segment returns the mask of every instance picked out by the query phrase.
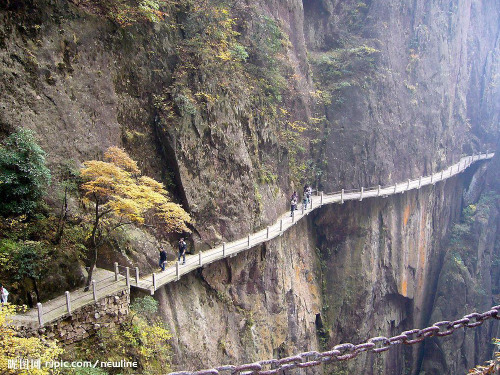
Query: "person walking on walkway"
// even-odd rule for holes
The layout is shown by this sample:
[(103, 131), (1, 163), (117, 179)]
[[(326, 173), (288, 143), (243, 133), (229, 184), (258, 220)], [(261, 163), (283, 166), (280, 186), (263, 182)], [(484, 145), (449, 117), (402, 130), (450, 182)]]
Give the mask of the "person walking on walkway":
[(167, 261), (167, 254), (162, 244), (160, 242), (159, 257), (160, 255), (159, 264), (161, 271), (164, 271), (165, 269), (165, 265)]
[(290, 216), (292, 216), (294, 211), (297, 209), (298, 197), (296, 191), (294, 191), (291, 197), (290, 205), (291, 207), (291, 212)]
[(1, 284), (0, 285), (0, 300), (3, 307), (3, 304), (8, 302), (8, 296), (9, 294), (6, 288)]
[(312, 188), (308, 185), (306, 184), (304, 187), (303, 195), (305, 200), (306, 200), (304, 208), (307, 209), (308, 205), (309, 206), (311, 199), (312, 192)]
[(181, 238), (179, 241), (178, 245), (179, 251), (178, 261), (180, 262), (181, 256), (183, 257), (183, 263), (181, 264), (185, 264), (185, 257), (187, 246), (186, 241), (185, 243), (184, 238)]
[(304, 194), (302, 203), (303, 205), (303, 211), (307, 210), (308, 204), (309, 200), (308, 202), (308, 198), (306, 194)]

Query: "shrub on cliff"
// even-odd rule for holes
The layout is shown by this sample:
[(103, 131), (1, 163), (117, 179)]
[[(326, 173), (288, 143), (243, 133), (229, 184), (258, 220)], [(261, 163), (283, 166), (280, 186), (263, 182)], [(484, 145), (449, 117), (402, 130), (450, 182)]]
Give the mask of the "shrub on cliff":
[[(16, 329), (9, 325), (9, 316), (15, 313), (14, 307), (10, 305), (4, 305), (0, 310), (0, 374), (33, 375), (38, 375), (59, 374), (57, 370), (44, 367), (45, 362), (56, 361), (63, 350), (57, 346), (56, 342), (34, 337), (28, 338), (18, 337)], [(20, 369), (20, 359), (27, 359), (40, 360), (40, 368), (38, 369), (29, 362), (29, 369)]]
[[(106, 374), (137, 375), (147, 375), (166, 374), (170, 372), (171, 354), (171, 347), (169, 343), (171, 335), (167, 327), (158, 317), (158, 302), (149, 296), (142, 298), (135, 299), (131, 305), (130, 314), (118, 326), (101, 328), (96, 335), (88, 338), (76, 344), (66, 348), (64, 355), (68, 361), (85, 360), (93, 362), (97, 361), (114, 362), (124, 361), (131, 362), (137, 362), (137, 367), (106, 369)], [(88, 372), (74, 371), (74, 375), (90, 375)], [(102, 374), (97, 372), (92, 375)]]
[(21, 129), (6, 138), (0, 148), (0, 195), (2, 199), (0, 203), (0, 215), (7, 216), (29, 214), (33, 213), (38, 203), (44, 194), (46, 188), (50, 182), (51, 176), (49, 169), (45, 166), (45, 153), (36, 142), (32, 132), (25, 129)]

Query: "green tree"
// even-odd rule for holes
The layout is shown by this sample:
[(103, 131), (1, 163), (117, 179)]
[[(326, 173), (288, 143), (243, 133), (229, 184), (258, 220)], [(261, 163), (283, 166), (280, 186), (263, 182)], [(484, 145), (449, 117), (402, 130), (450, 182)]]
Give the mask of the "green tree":
[(0, 148), (0, 195), (2, 199), (0, 203), (0, 214), (6, 216), (28, 214), (32, 214), (35, 209), (37, 204), (44, 194), (51, 179), (50, 171), (45, 164), (45, 153), (36, 142), (33, 133), (29, 130), (25, 129), (21, 129), (6, 138)]
[(133, 224), (140, 225), (144, 224), (148, 221), (157, 225), (165, 232), (175, 232), (190, 231), (185, 224), (191, 223), (191, 216), (179, 205), (170, 201), (168, 194), (162, 184), (146, 176), (142, 176), (136, 162), (122, 149), (115, 147), (109, 147), (104, 156), (106, 161), (99, 161), (93, 160), (85, 162), (81, 172), (81, 177), (84, 182), (81, 186), (84, 193), (84, 202), (89, 203), (93, 206), (92, 213), (90, 220), (91, 232), (89, 236), (90, 268), (86, 288), (88, 289), (92, 279), (92, 272), (96, 264), (98, 248), (109, 237), (110, 233), (121, 226)]
[(9, 239), (2, 239), (0, 242), (0, 265), (3, 275), (7, 277), (15, 285), (19, 293), (25, 294), (30, 308), (34, 305), (30, 292), (34, 290), (38, 302), (41, 301), (39, 289), (39, 283), (41, 278), (49, 272), (50, 260), (49, 252), (44, 243), (36, 241), (30, 241), (16, 242)]

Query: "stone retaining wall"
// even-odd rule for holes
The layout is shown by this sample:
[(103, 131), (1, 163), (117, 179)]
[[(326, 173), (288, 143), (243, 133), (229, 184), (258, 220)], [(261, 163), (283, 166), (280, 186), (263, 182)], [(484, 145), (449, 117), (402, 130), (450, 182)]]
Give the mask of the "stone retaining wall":
[(71, 316), (65, 316), (53, 322), (47, 323), (43, 327), (36, 329), (25, 327), (20, 327), (19, 331), (23, 337), (30, 337), (44, 335), (49, 339), (55, 339), (66, 344), (77, 342), (94, 334), (102, 327), (112, 327), (124, 321), (129, 312), (130, 302), (130, 290), (126, 289), (112, 296), (108, 296), (100, 299), (93, 304), (85, 306), (72, 312)]

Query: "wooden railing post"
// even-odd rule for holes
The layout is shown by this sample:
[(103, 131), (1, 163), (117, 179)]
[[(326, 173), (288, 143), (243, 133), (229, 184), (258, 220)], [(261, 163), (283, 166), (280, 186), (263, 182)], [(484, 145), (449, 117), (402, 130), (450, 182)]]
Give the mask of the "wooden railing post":
[(247, 245), (249, 249), (250, 247), (250, 234), (248, 234), (247, 241)]
[(42, 327), (43, 327), (43, 308), (41, 302), (37, 303), (38, 317), (39, 326)]
[(395, 183), (394, 188), (394, 195), (396, 193), (397, 189), (397, 183)]
[(153, 288), (153, 292), (157, 290), (157, 286), (156, 273), (154, 273), (152, 274)]
[(68, 291), (65, 292), (66, 301), (66, 305), (68, 314), (71, 315), (71, 309), (70, 292)]
[(139, 268), (137, 267), (135, 267), (135, 275), (136, 285), (138, 285), (139, 279)]
[(130, 287), (130, 271), (129, 267), (126, 267), (126, 286), (129, 287)]
[(421, 187), (422, 180), (422, 176), (420, 176), (419, 179), (418, 189), (422, 188)]
[(98, 299), (97, 296), (96, 281), (94, 280), (92, 280), (92, 288), (94, 301), (97, 302)]
[(345, 203), (344, 202), (344, 189), (342, 189), (341, 192), (341, 204)]
[(284, 231), (283, 230), (283, 219), (280, 219), (280, 232)]
[(431, 181), (430, 179), (431, 184), (435, 184), (433, 182), (433, 177), (434, 175), (431, 171)]
[(321, 191), (320, 200), (320, 205), (323, 205), (323, 191)]
[(176, 279), (179, 280), (180, 278), (179, 262), (178, 260), (176, 263)]
[(362, 187), (360, 192), (360, 196), (359, 201), (362, 201), (363, 199), (364, 187)]
[(222, 250), (223, 258), (227, 257), (226, 256), (226, 242), (223, 242), (222, 245)]
[(311, 195), (310, 202), (310, 208), (312, 211), (313, 205), (313, 200)]
[(292, 224), (295, 220), (295, 210), (293, 210), (292, 213)]
[(408, 179), (407, 188), (406, 190), (409, 190), (410, 184), (410, 179)]
[(119, 273), (118, 264), (117, 262), (114, 262), (114, 267), (115, 277), (115, 281), (118, 281), (118, 277)]
[(378, 185), (377, 192), (377, 197), (381, 196), (380, 195), (380, 193), (381, 185)]
[(270, 228), (271, 227), (267, 226), (266, 234), (266, 238), (269, 239), (270, 232)]

